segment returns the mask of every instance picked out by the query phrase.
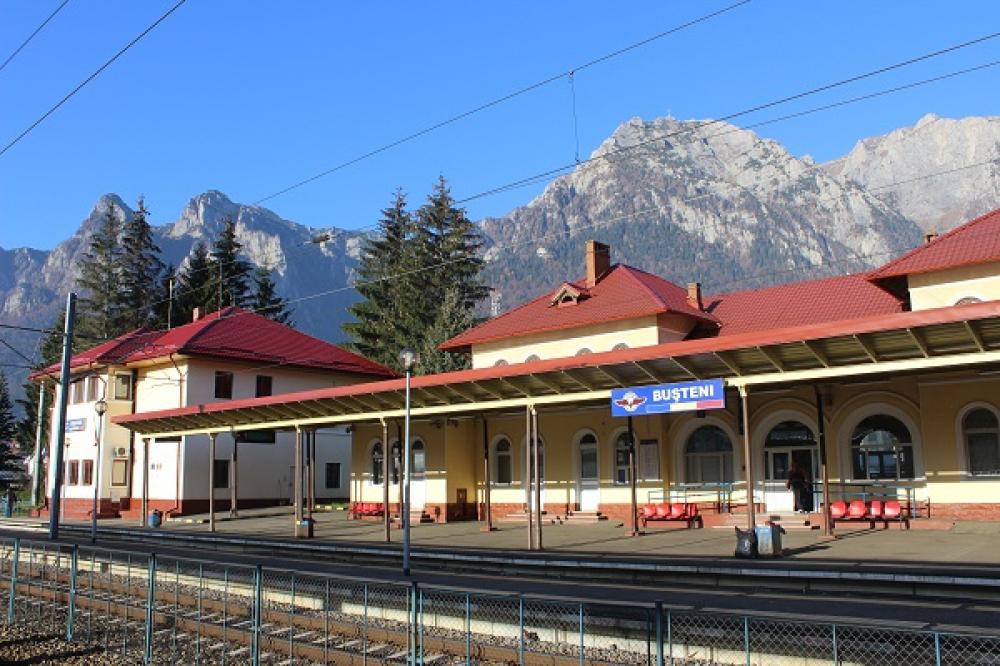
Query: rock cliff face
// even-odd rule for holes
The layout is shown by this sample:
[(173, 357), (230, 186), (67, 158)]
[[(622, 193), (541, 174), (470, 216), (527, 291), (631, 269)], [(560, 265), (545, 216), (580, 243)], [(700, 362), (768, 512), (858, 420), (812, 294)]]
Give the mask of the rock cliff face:
[[(824, 164), (824, 170), (831, 175), (852, 181), (866, 188), (925, 230), (945, 231), (1000, 206), (1000, 117), (972, 117), (961, 119), (949, 119), (927, 114), (913, 126), (899, 129), (883, 136), (860, 140), (846, 157)], [(927, 173), (942, 173), (934, 178), (921, 178)]]
[[(487, 241), (487, 280), (497, 288), (500, 309), (507, 309), (583, 272), (583, 240), (592, 237), (612, 244), (613, 258), (663, 275), (679, 283), (699, 280), (709, 292), (745, 288), (874, 266), (917, 243), (923, 227), (944, 230), (1000, 204), (1000, 118), (943, 119), (927, 115), (917, 125), (860, 142), (845, 158), (820, 165), (788, 153), (780, 144), (721, 122), (633, 119), (623, 124), (592, 154), (597, 158), (552, 181), (540, 196), (505, 216), (481, 221)], [(251, 262), (274, 267), (280, 292), (291, 299), (314, 296), (294, 303), (294, 320), (301, 330), (336, 342), (355, 293), (350, 285), (363, 234), (335, 229), (334, 239), (319, 246), (309, 241), (317, 231), (263, 208), (238, 204), (216, 190), (193, 197), (176, 220), (156, 229), (165, 262), (181, 266), (198, 240), (211, 244), (227, 215), (236, 220), (238, 235)], [(133, 210), (114, 194), (102, 196), (73, 236), (50, 251), (0, 248), (0, 315), (5, 323), (45, 327), (53, 322), (75, 278), (90, 235), (112, 202), (124, 217)], [(40, 336), (6, 330), (3, 338), (33, 357)], [(25, 361), (6, 348), (0, 348), (0, 363), (21, 365)], [(8, 373), (16, 386), (25, 373), (16, 367)], [(948, 171), (948, 175), (912, 181), (925, 174)], [(988, 166), (962, 167), (992, 159)]]

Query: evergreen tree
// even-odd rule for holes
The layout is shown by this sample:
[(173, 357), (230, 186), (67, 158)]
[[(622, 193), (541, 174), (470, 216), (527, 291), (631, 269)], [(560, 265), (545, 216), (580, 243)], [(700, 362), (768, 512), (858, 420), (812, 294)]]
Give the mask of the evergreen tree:
[(464, 369), (470, 367), (468, 355), (438, 350), (438, 345), (473, 326), (475, 322), (472, 310), (463, 302), (463, 298), (459, 289), (454, 288), (447, 290), (434, 322), (427, 331), (421, 351), (421, 362), (418, 370), (422, 375)]
[(231, 305), (243, 307), (251, 303), (253, 298), (250, 288), (252, 265), (240, 256), (241, 245), (236, 238), (236, 226), (231, 217), (226, 217), (222, 231), (213, 244), (211, 253), (212, 273), (217, 291), (215, 303), (219, 309)]
[(108, 208), (89, 242), (88, 250), (84, 256), (76, 286), (83, 292), (78, 309), (77, 330), (81, 336), (99, 339), (113, 338), (126, 330), (121, 294), (121, 264), (122, 250), (119, 242), (121, 234), (121, 223), (114, 204), (109, 202)]
[(160, 298), (160, 280), (165, 267), (159, 257), (160, 250), (153, 239), (153, 232), (148, 220), (149, 211), (145, 207), (144, 199), (140, 197), (137, 209), (132, 217), (124, 225), (122, 236), (120, 266), (120, 291), (119, 298), (122, 310), (122, 318), (127, 331), (156, 323), (155, 305)]
[(398, 355), (403, 346), (412, 345), (414, 331), (420, 330), (406, 304), (416, 302), (413, 287), (415, 276), (410, 274), (415, 266), (413, 219), (406, 209), (406, 198), (402, 190), (397, 190), (392, 203), (382, 211), (377, 234), (366, 239), (357, 271), (359, 276), (354, 286), (363, 298), (348, 309), (356, 321), (347, 323), (343, 327), (353, 349), (364, 356), (390, 367), (399, 367)]
[(254, 287), (254, 299), (252, 305), (254, 311), (279, 323), (293, 327), (293, 324), (286, 300), (277, 293), (277, 289), (272, 277), (272, 270), (266, 267), (260, 266), (255, 269), (253, 275)]
[(174, 319), (174, 325), (180, 325), (191, 322), (193, 308), (211, 309), (217, 302), (216, 290), (217, 281), (213, 279), (213, 264), (207, 248), (204, 242), (200, 241), (195, 245), (186, 265), (182, 268), (175, 284)]
[[(17, 433), (17, 425), (14, 417), (6, 375), (0, 370), (0, 472), (11, 472), (22, 471), (19, 458), (12, 449), (12, 444)], [(3, 486), (9, 485), (4, 481)]]

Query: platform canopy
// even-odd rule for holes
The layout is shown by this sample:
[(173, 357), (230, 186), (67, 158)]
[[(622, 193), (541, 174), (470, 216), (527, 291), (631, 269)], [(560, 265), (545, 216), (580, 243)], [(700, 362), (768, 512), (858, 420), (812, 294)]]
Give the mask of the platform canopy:
[[(585, 404), (608, 400), (614, 388), (723, 377), (727, 386), (751, 392), (754, 386), (837, 380), (875, 375), (1000, 367), (1000, 301), (987, 302), (779, 329), (680, 341), (639, 348), (414, 377), (412, 381), (412, 415), (417, 418), (454, 414), (475, 414), (530, 405)], [(115, 417), (112, 421), (143, 436), (164, 436), (259, 429), (291, 429), (362, 423), (403, 416), (404, 379), (392, 379), (260, 398), (228, 401)]]

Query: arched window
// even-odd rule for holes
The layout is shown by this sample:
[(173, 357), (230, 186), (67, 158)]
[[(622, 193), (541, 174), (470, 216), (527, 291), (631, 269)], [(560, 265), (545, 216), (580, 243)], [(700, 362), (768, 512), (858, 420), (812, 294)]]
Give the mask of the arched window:
[(851, 448), (854, 478), (863, 479), (913, 479), (914, 472), (912, 437), (907, 427), (896, 418), (883, 414), (877, 414), (865, 418), (856, 426), (851, 439)]
[(982, 300), (976, 297), (964, 297), (956, 301), (955, 305), (968, 305), (982, 302)]
[(614, 449), (615, 465), (615, 473), (614, 482), (618, 485), (625, 485), (630, 483), (630, 476), (629, 454), (630, 446), (629, 435), (626, 430), (618, 436), (616, 440)]
[(413, 458), (413, 474), (424, 474), (426, 470), (426, 456), (425, 447), (423, 441), (417, 438), (412, 444), (411, 450)]
[(582, 348), (576, 352), (575, 356), (581, 356), (593, 353), (590, 349), (585, 347), (586, 348)]
[(533, 354), (528, 356), (525, 360), (526, 363), (539, 361), (541, 360), (539, 356), (535, 354)]
[(377, 442), (372, 446), (371, 453), (371, 471), (370, 476), (372, 485), (378, 485), (382, 483), (383, 461), (384, 463), (383, 452), (383, 448), (381, 442)]
[(967, 456), (968, 468), (969, 473), (973, 475), (1000, 475), (1000, 421), (995, 413), (985, 408), (977, 408), (967, 412), (962, 421), (962, 428)]
[(816, 475), (818, 463), (818, 456), (815, 450), (816, 442), (812, 430), (801, 422), (789, 420), (781, 422), (772, 428), (768, 434), (764, 444), (765, 450), (765, 479), (783, 481), (788, 478), (788, 472), (794, 461), (812, 477)]
[(690, 435), (685, 450), (687, 481), (694, 483), (711, 483), (732, 482), (733, 448), (729, 436), (720, 428), (713, 425), (706, 425), (700, 427)]
[(596, 437), (591, 433), (585, 433), (579, 440), (578, 446), (580, 459), (580, 478), (590, 480), (599, 480), (598, 442)]
[(499, 359), (494, 363), (493, 367), (499, 367), (508, 366), (508, 362), (503, 359)]
[(513, 482), (512, 475), (512, 447), (508, 438), (504, 437), (496, 442), (494, 449), (494, 465), (493, 480), (495, 484), (502, 485), (509, 485)]
[(621, 351), (629, 349), (629, 345), (626, 343), (622, 342), (622, 343), (615, 344), (611, 351)]

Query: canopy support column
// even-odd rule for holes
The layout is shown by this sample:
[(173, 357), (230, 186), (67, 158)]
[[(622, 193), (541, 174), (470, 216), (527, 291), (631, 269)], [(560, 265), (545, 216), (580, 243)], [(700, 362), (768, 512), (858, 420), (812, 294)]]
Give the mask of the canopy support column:
[(526, 418), (525, 427), (526, 436), (525, 441), (525, 508), (527, 516), (528, 526), (528, 547), (529, 551), (535, 549), (532, 493), (534, 482), (534, 471), (532, 461), (532, 435), (531, 406), (527, 404), (525, 414)]
[(481, 529), (488, 532), (493, 531), (492, 513), (491, 504), (491, 493), (492, 475), (489, 444), (488, 419), (484, 414), (482, 418), (483, 432), (484, 477), (484, 514), (485, 526)]
[(750, 420), (748, 398), (748, 391), (746, 386), (740, 386), (739, 391), (741, 403), (745, 470), (747, 505), (747, 528), (752, 532), (755, 528), (756, 518), (754, 496), (754, 467), (751, 443)]
[(537, 536), (536, 537), (536, 550), (543, 550), (542, 529), (542, 515), (543, 511), (542, 500), (542, 492), (543, 472), (540, 465), (539, 445), (538, 436), (538, 413), (532, 405), (531, 410), (533, 451), (535, 486), (535, 503)]
[(238, 518), (238, 439), (236, 431), (232, 432), (233, 444), (230, 466), (230, 484), (231, 488), (230, 493), (230, 518)]
[(828, 538), (833, 538), (833, 528), (830, 505), (831, 504), (829, 474), (826, 440), (825, 421), (823, 401), (819, 385), (814, 386), (817, 413), (818, 445), (820, 458), (823, 501), (823, 537)]
[(147, 523), (149, 487), (149, 437), (143, 437), (143, 461), (142, 484), (142, 498), (141, 507), (140, 526), (145, 527)]
[(391, 454), (389, 445), (388, 432), (388, 424), (383, 417), (380, 421), (382, 429), (382, 480), (383, 492), (382, 494), (383, 506), (384, 541), (388, 543), (391, 542), (391, 529), (389, 505), (389, 484), (390, 458)]
[(216, 443), (217, 433), (209, 433), (210, 445), (208, 473), (209, 526), (210, 532), (215, 532), (215, 507), (214, 503), (215, 475)]
[(628, 416), (627, 421), (629, 444), (629, 469), (630, 491), (630, 522), (631, 536), (639, 536), (638, 521), (637, 516), (638, 512), (637, 499), (637, 476), (636, 443), (632, 416)]
[(303, 438), (303, 430), (297, 427), (295, 439), (293, 491), (294, 521), (293, 537), (299, 537), (299, 528), (301, 524), (303, 516), (302, 497), (302, 460)]
[(306, 487), (307, 499), (305, 505), (308, 519), (312, 521), (315, 508), (315, 497), (316, 487), (315, 483), (316, 475), (315, 447), (316, 437), (316, 431), (313, 429), (307, 431), (306, 446), (306, 468), (307, 472), (306, 483)]

